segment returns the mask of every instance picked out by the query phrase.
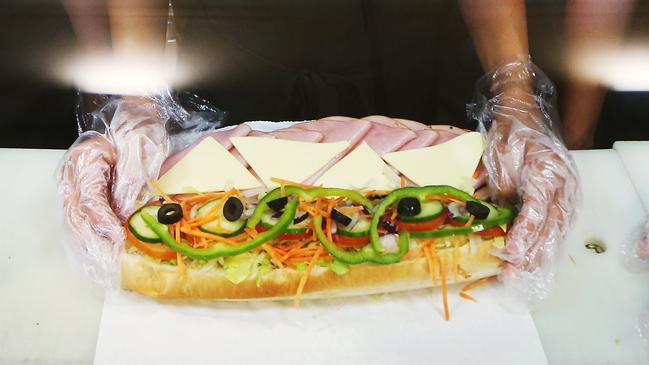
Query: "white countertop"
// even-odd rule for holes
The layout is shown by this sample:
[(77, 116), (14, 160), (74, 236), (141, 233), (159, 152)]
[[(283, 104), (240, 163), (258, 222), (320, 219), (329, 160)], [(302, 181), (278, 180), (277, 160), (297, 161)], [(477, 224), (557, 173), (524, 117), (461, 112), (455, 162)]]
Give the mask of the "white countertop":
[[(5, 209), (0, 211), (0, 317), (0, 363), (92, 363), (94, 355), (103, 302), (101, 292), (89, 285), (66, 259), (62, 246), (62, 224), (56, 196), (54, 171), (64, 151), (22, 150), (0, 149), (0, 165), (4, 178), (0, 180), (0, 190), (5, 191)], [(622, 241), (630, 239), (644, 220), (645, 212), (617, 153), (612, 150), (574, 152), (584, 185), (584, 200), (580, 216), (566, 243), (565, 256), (560, 263), (555, 290), (548, 299), (533, 309), (533, 315), (550, 364), (649, 363), (635, 328), (637, 315), (643, 310), (649, 310), (649, 274), (631, 274), (619, 265), (619, 248)], [(597, 237), (606, 243), (608, 251), (598, 256), (584, 248), (584, 240)], [(503, 350), (512, 351), (507, 344), (503, 343)]]

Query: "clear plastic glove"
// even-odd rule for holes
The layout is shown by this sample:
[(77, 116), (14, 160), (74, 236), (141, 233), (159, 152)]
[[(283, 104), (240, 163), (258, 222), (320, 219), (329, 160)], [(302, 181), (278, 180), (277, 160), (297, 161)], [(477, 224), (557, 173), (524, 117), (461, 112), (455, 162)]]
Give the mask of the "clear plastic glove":
[(146, 182), (151, 178), (157, 178), (158, 171), (167, 154), (169, 144), (165, 128), (166, 116), (160, 106), (151, 99), (141, 98), (120, 98), (107, 103), (104, 107), (110, 110), (111, 119), (106, 121), (104, 135), (94, 131), (84, 132), (66, 154), (59, 170), (59, 192), (63, 201), (65, 223), (75, 243), (73, 253), (81, 258), (82, 269), (95, 281), (103, 285), (112, 285), (112, 280), (118, 277), (116, 273), (119, 250), (125, 237), (122, 220), (138, 206), (151, 197)]
[(496, 254), (506, 261), (501, 278), (505, 285), (523, 295), (524, 299), (534, 302), (544, 298), (549, 292), (563, 241), (577, 210), (579, 200), (579, 184), (576, 168), (558, 134), (558, 120), (554, 107), (554, 86), (542, 72), (528, 60), (519, 60), (504, 65), (477, 82), (473, 105), (469, 105), (469, 115), (479, 121), (479, 129), (486, 135), (487, 145), (483, 160), (489, 176), (489, 184), (496, 200), (511, 200), (517, 197), (521, 204), (518, 215), (509, 231), (504, 250)]
[(119, 282), (119, 256), (125, 237), (123, 223), (134, 210), (153, 197), (148, 181), (157, 178), (162, 164), (173, 149), (182, 149), (205, 133), (222, 126), (226, 115), (199, 97), (189, 94), (173, 95), (167, 90), (163, 90), (158, 94), (147, 96), (123, 96), (85, 95), (90, 102), (82, 98), (77, 111), (80, 136), (65, 155), (58, 171), (59, 194), (63, 202), (65, 226), (70, 234), (65, 246), (92, 281), (103, 286), (116, 286)]

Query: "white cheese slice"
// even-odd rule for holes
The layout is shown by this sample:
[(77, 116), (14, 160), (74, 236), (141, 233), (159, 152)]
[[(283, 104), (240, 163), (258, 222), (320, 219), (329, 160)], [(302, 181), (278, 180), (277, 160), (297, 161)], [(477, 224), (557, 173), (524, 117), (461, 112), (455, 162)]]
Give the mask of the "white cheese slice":
[(261, 186), (260, 182), (220, 144), (214, 138), (205, 138), (172, 167), (159, 179), (158, 183), (162, 191), (168, 194), (173, 194), (218, 191), (227, 190), (231, 188), (247, 189)]
[(317, 181), (314, 185), (321, 185), (325, 187), (331, 187), (362, 190), (390, 190), (399, 187), (399, 179), (395, 172), (391, 169), (367, 143), (363, 142), (355, 148), (355, 149), (324, 173)]
[(277, 178), (295, 182), (302, 182), (310, 177), (326, 164), (345, 150), (349, 146), (349, 142), (317, 143), (255, 137), (232, 137), (231, 142), (265, 184), (269, 187), (275, 187), (279, 185), (270, 179)]
[(449, 185), (473, 194), (474, 190), (474, 182), (473, 175), (478, 165), (485, 147), (484, 139), (479, 132), (469, 132), (456, 137), (444, 143), (434, 146), (390, 153), (382, 155), (383, 159), (419, 186), (432, 185)]

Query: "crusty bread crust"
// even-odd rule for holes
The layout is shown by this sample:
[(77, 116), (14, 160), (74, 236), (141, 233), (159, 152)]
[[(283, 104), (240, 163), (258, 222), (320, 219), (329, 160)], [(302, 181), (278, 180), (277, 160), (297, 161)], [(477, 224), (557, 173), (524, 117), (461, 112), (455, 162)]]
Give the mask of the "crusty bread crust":
[[(277, 269), (263, 276), (258, 284), (256, 279), (249, 279), (235, 285), (225, 278), (223, 269), (204, 270), (188, 268), (183, 272), (176, 266), (159, 263), (136, 253), (124, 253), (122, 259), (122, 284), (124, 288), (152, 297), (173, 299), (190, 298), (225, 300), (272, 300), (293, 299), (303, 273), (288, 269)], [(423, 288), (433, 286), (427, 261), (424, 257), (389, 265), (373, 265), (367, 264), (351, 266), (348, 273), (340, 276), (325, 268), (315, 267), (303, 291), (302, 298), (318, 298), (362, 295)], [(437, 251), (437, 255), (446, 263), (448, 283), (469, 281), (498, 274), (501, 268), (501, 260), (491, 255), (491, 241), (486, 241), (478, 244), (471, 243), (458, 247), (455, 256), (452, 248)], [(454, 275), (453, 263), (458, 262), (460, 269), (471, 276)], [(438, 264), (435, 269), (437, 278), (436, 285), (440, 285), (440, 269)]]

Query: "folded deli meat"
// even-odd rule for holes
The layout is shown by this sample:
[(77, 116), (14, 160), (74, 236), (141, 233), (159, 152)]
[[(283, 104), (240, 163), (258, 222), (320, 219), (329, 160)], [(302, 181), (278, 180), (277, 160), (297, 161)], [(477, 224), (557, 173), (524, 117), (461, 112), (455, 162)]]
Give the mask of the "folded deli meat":
[(354, 295), (439, 286), (493, 276), (499, 272), (502, 262), (493, 254), (503, 247), (507, 226), (513, 218), (513, 209), (490, 202), (483, 188), (485, 177), (480, 162), (485, 145), (481, 134), (449, 126), (428, 126), (412, 121), (373, 116), (365, 119), (334, 117), (292, 125), (286, 129), (270, 132), (254, 131), (244, 124), (228, 130), (216, 131), (166, 161), (157, 181), (152, 181), (155, 198), (132, 214), (126, 222), (127, 240), (122, 260), (122, 281), (125, 288), (153, 297), (237, 300), (293, 298), (298, 304), (301, 298)]

